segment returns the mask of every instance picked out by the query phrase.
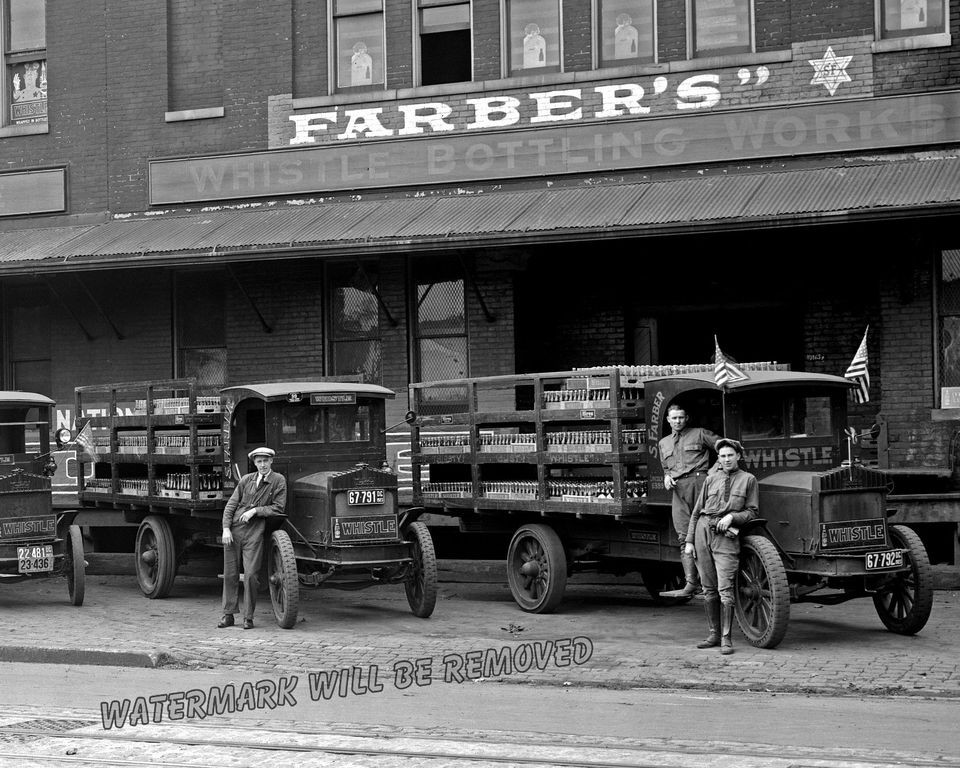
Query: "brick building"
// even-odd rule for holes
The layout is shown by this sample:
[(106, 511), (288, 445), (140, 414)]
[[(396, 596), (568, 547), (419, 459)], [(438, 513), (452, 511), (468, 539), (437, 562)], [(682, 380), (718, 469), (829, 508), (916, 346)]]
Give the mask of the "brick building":
[[(725, 351), (742, 360), (777, 360), (811, 372), (843, 373), (868, 324), (872, 400), (853, 410), (858, 428), (880, 424), (879, 461), (903, 473), (903, 489), (949, 491), (960, 421), (950, 388), (960, 385), (960, 239), (960, 0), (850, 0), (841, 3), (758, 0), (291, 0), (287, 2), (2, 0), (4, 79), (0, 133), (0, 285), (3, 307), (3, 386), (47, 392), (60, 403), (58, 420), (71, 424), (73, 387), (98, 382), (196, 375), (209, 387), (262, 379), (361, 372), (403, 394), (409, 381), (613, 363), (704, 362), (718, 333)], [(957, 510), (953, 504), (914, 512), (936, 560), (957, 563)], [(401, 393), (387, 419), (399, 421), (407, 405)]]

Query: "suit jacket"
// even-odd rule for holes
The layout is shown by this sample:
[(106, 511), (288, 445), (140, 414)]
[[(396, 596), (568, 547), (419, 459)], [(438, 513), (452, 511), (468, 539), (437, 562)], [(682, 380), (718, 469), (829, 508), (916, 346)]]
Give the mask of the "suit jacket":
[(258, 472), (249, 473), (241, 478), (225, 507), (222, 519), (222, 528), (229, 529), (242, 514), (255, 507), (257, 517), (270, 517), (284, 514), (287, 490), (285, 477), (273, 471), (257, 489)]

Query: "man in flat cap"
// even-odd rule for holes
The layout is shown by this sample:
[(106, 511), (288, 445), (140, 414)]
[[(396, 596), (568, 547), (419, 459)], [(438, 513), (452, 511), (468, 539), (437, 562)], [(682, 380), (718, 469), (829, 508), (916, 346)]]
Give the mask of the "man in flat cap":
[(217, 627), (222, 628), (234, 626), (234, 614), (238, 608), (239, 582), (239, 568), (242, 557), (244, 575), (243, 629), (252, 629), (258, 586), (258, 578), (262, 560), (265, 518), (284, 514), (286, 500), (286, 479), (271, 469), (275, 451), (265, 446), (250, 451), (248, 455), (256, 467), (256, 471), (245, 475), (241, 478), (225, 507), (222, 520), (222, 535), (224, 547), (223, 615)]
[(707, 639), (698, 644), (697, 648), (707, 648), (719, 645), (721, 654), (733, 654), (731, 634), (735, 601), (734, 586), (740, 552), (739, 527), (758, 517), (759, 488), (755, 476), (738, 467), (743, 451), (740, 441), (721, 437), (716, 443), (719, 470), (708, 475), (694, 506), (685, 540), (686, 553), (695, 557), (704, 592), (705, 606), (709, 630)]

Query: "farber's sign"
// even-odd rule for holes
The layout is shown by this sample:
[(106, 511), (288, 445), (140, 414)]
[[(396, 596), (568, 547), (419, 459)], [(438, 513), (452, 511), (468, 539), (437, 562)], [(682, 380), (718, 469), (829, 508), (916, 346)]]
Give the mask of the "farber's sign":
[(725, 109), (718, 75), (692, 75), (670, 90), (664, 77), (655, 79), (647, 90), (637, 82), (533, 92), (521, 97), (503, 95), (382, 106), (338, 107), (288, 116), (293, 131), (287, 147), (263, 152), (150, 161), (150, 202), (155, 205), (254, 197), (314, 194), (335, 191), (471, 182), (575, 173), (615, 172), (648, 167), (915, 146), (954, 141), (960, 136), (960, 92), (800, 103), (778, 107)]

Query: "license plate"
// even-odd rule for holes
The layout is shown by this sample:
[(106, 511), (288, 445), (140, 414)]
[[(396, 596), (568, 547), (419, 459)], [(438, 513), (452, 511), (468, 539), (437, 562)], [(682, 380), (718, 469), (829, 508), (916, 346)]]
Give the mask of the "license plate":
[(902, 567), (904, 563), (902, 550), (893, 550), (889, 551), (868, 553), (866, 556), (866, 570), (882, 570)]
[(17, 546), (18, 567), (18, 571), (22, 573), (43, 572), (48, 572), (53, 570), (54, 564), (53, 545), (42, 545), (38, 546)]
[(348, 491), (347, 502), (349, 506), (372, 505), (379, 505), (384, 503), (385, 499), (385, 489), (352, 489)]

